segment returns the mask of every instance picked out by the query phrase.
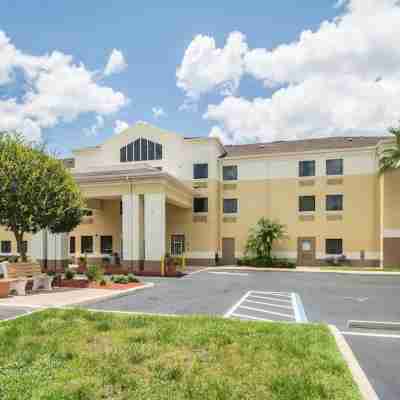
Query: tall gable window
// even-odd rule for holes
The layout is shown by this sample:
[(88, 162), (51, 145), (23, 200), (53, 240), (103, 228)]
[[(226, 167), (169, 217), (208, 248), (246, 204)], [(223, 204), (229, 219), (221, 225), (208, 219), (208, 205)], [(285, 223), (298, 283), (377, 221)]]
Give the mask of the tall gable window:
[(128, 144), (120, 149), (120, 162), (142, 161), (151, 160), (162, 160), (162, 144), (156, 143), (144, 138), (139, 138), (134, 141)]

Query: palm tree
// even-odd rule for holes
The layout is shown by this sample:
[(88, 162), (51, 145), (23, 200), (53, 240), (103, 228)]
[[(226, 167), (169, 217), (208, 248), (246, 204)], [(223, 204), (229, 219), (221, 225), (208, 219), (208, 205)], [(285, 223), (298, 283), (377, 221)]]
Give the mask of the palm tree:
[(286, 234), (285, 230), (285, 226), (276, 221), (272, 221), (268, 219), (263, 217), (257, 223), (255, 227), (251, 229), (246, 245), (246, 249), (245, 251), (248, 255), (249, 253), (254, 254), (259, 258), (271, 259), (271, 252), (273, 243), (278, 240), (283, 238)]
[(396, 128), (394, 127), (389, 128), (388, 131), (395, 136), (395, 144), (389, 147), (387, 147), (381, 152), (380, 157), (380, 172), (383, 173), (389, 170), (396, 169), (400, 168), (400, 126)]

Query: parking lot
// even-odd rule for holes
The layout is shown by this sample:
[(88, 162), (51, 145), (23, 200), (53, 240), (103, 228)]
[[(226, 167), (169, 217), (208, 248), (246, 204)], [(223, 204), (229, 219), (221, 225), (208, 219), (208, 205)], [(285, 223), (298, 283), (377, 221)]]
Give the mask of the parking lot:
[[(379, 276), (326, 273), (234, 271), (203, 270), (182, 278), (143, 278), (143, 280), (155, 283), (155, 287), (137, 292), (123, 297), (87, 304), (81, 306), (89, 309), (183, 315), (188, 314), (210, 314), (246, 320), (302, 322), (321, 322), (336, 325), (342, 331), (365, 372), (382, 400), (398, 400), (400, 396), (400, 383), (398, 378), (400, 369), (400, 332), (389, 332), (349, 329), (347, 325), (349, 320), (384, 321), (400, 321), (400, 276)], [(0, 316), (4, 310), (0, 307)]]

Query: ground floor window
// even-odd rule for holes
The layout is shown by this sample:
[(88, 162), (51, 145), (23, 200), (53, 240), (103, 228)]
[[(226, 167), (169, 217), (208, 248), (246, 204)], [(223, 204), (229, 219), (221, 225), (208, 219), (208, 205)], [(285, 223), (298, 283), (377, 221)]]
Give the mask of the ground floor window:
[(3, 253), (7, 254), (11, 253), (11, 241), (1, 241), (1, 253)]
[(104, 254), (112, 254), (113, 252), (113, 240), (112, 236), (101, 236), (101, 253)]
[(326, 239), (326, 254), (331, 255), (341, 255), (343, 252), (343, 240), (341, 239)]
[(171, 255), (173, 255), (175, 256), (184, 254), (185, 250), (185, 236), (183, 235), (172, 235), (171, 238)]
[[(25, 253), (25, 255), (28, 251), (28, 243), (25, 239), (23, 242), (22, 240), (22, 247)], [(21, 250), (19, 245), (17, 242), (17, 252), (20, 253), (21, 253)]]
[(71, 236), (69, 242), (69, 253), (71, 254), (75, 254), (76, 250), (76, 241), (74, 236)]
[(93, 253), (93, 237), (91, 236), (81, 236), (81, 253)]

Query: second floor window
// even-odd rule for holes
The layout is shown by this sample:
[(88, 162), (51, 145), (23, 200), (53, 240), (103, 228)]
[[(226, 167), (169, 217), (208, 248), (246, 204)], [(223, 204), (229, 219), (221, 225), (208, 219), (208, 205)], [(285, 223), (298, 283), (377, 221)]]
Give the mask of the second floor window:
[(326, 174), (329, 175), (343, 175), (343, 159), (328, 159), (330, 160), (326, 160)]
[(81, 236), (81, 253), (93, 253), (93, 237), (91, 236)]
[(337, 195), (327, 195), (326, 198), (326, 210), (329, 211), (342, 211), (343, 209), (343, 195), (339, 194)]
[(223, 202), (223, 213), (227, 214), (236, 213), (238, 212), (238, 200), (236, 199), (224, 199)]
[(202, 198), (194, 198), (193, 201), (193, 210), (195, 213), (208, 212), (208, 198), (204, 197)]
[(194, 164), (193, 167), (193, 179), (207, 179), (208, 177), (208, 164), (206, 163), (203, 163), (199, 164)]
[(299, 211), (302, 212), (311, 212), (315, 211), (315, 196), (300, 196), (299, 199)]
[(134, 141), (128, 144), (120, 149), (120, 162), (144, 161), (149, 160), (162, 160), (162, 144), (156, 143), (144, 138), (139, 138)]
[(315, 160), (311, 160), (309, 161), (300, 161), (299, 164), (299, 177), (311, 177), (315, 176)]
[(233, 166), (223, 166), (223, 179), (224, 181), (228, 181), (237, 180), (238, 178), (238, 170), (236, 165), (231, 165)]

